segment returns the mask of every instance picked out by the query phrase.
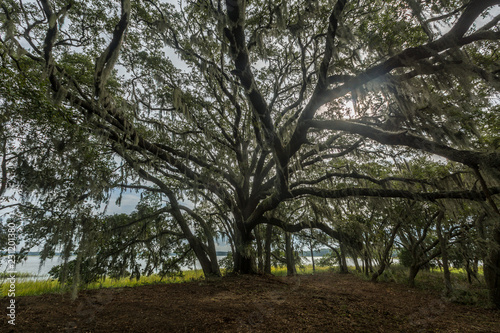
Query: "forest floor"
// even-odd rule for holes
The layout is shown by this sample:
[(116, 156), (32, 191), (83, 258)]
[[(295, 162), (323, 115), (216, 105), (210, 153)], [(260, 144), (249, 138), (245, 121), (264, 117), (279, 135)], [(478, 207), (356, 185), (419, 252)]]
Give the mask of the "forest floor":
[[(500, 311), (451, 303), (441, 298), (439, 293), (409, 288), (401, 284), (384, 282), (372, 283), (350, 274), (323, 273), (314, 275), (301, 275), (294, 277), (252, 276), (229, 276), (221, 279), (196, 281), (177, 284), (161, 284), (129, 288), (90, 290), (81, 291), (78, 298), (72, 302), (69, 294), (48, 294), (37, 296), (22, 296), (16, 298), (16, 323), (15, 328), (7, 323), (8, 317), (3, 315), (0, 332), (152, 332), (475, 332), (500, 332)], [(0, 302), (1, 308), (5, 311), (10, 299), (4, 297)]]

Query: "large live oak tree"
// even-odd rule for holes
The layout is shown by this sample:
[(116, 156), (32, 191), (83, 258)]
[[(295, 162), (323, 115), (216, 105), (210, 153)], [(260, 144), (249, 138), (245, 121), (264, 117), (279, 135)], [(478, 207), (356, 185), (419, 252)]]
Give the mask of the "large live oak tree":
[[(326, 223), (312, 219), (296, 224), (276, 218), (272, 213), (288, 202), (308, 196), (324, 198), (369, 197), (405, 198), (419, 201), (454, 200), (488, 201), (492, 214), (498, 214), (500, 154), (498, 147), (498, 91), (500, 80), (497, 50), (500, 38), (498, 8), (500, 1), (250, 1), (181, 1), (178, 6), (155, 0), (105, 3), (98, 1), (5, 1), (1, 2), (3, 19), (1, 45), (4, 66), (19, 73), (38, 73), (42, 89), (48, 84), (56, 103), (64, 110), (66, 121), (84, 130), (127, 163), (127, 177), (118, 186), (163, 194), (165, 206), (158, 213), (169, 213), (197, 256), (206, 275), (219, 275), (214, 239), (215, 233), (222, 230), (235, 244), (235, 270), (242, 273), (254, 272), (253, 232), (259, 224), (274, 224), (289, 232), (315, 227), (339, 240), (346, 237)], [(444, 188), (424, 175), (405, 178), (395, 164), (415, 161), (420, 155), (442, 157), (472, 170), (479, 181), (479, 186), (450, 185)], [(496, 243), (485, 266), (485, 275), (494, 300), (500, 304), (500, 222), (490, 236)], [(181, 203), (187, 199), (195, 203), (193, 208)], [(386, 170), (387, 176), (381, 178), (379, 170)]]

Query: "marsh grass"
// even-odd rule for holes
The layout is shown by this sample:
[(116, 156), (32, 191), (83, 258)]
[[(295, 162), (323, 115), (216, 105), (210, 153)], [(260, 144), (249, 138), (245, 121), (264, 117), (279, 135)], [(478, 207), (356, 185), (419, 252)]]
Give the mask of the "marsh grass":
[[(203, 278), (203, 273), (200, 269), (195, 271), (183, 271), (182, 275), (167, 277), (162, 277), (158, 275), (143, 276), (139, 279), (133, 279), (125, 278), (115, 279), (107, 278), (87, 285), (81, 288), (83, 289), (118, 288), (125, 287), (132, 287), (163, 283), (180, 283), (199, 279)], [(62, 285), (56, 280), (52, 279), (40, 280), (16, 279), (15, 287), (16, 285), (15, 296), (22, 296), (39, 295), (49, 293), (64, 293), (71, 290), (71, 286)], [(1, 291), (2, 298), (8, 295), (10, 285), (6, 280), (2, 280)]]
[[(15, 287), (15, 296), (39, 295), (49, 293), (55, 293), (59, 292), (64, 291), (64, 289), (57, 280), (30, 280), (23, 279), (19, 280), (16, 280)], [(8, 296), (9, 290), (9, 284), (3, 282), (1, 286), (2, 288), (2, 297)]]
[[(305, 265), (307, 266), (298, 267), (297, 270), (297, 274), (309, 274), (326, 272), (330, 272), (334, 271), (334, 267), (315, 267), (315, 272), (313, 272), (312, 265)], [(276, 276), (286, 276), (287, 274), (287, 268), (283, 266), (281, 267), (272, 267), (271, 269), (271, 273)]]

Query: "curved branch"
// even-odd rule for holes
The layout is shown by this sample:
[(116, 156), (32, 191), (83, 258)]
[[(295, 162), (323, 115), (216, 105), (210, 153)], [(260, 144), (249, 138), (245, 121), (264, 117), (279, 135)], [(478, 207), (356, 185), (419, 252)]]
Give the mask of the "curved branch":
[(366, 125), (342, 120), (310, 120), (304, 123), (304, 126), (317, 128), (321, 129), (338, 130), (360, 135), (371, 139), (383, 144), (405, 146), (417, 149), (444, 157), (450, 160), (461, 163), (470, 167), (475, 168), (481, 165), (498, 168), (500, 167), (500, 153), (496, 152), (479, 152), (467, 150), (460, 150), (452, 148), (446, 145), (429, 140), (423, 137), (412, 134), (407, 131), (397, 132), (389, 132)]
[(295, 154), (306, 141), (307, 127), (304, 123), (313, 118), (317, 110), (323, 105), (335, 99), (345, 95), (351, 91), (381, 76), (389, 73), (396, 68), (409, 67), (414, 65), (419, 61), (436, 55), (443, 51), (455, 47), (460, 47), (481, 40), (496, 40), (500, 38), (500, 32), (488, 31), (479, 31), (469, 36), (464, 36), (477, 17), (485, 10), (490, 7), (500, 3), (500, 0), (475, 0), (470, 2), (457, 22), (450, 31), (438, 40), (416, 47), (406, 49), (379, 64), (372, 67), (352, 78), (347, 80), (344, 84), (335, 88), (324, 91), (316, 92), (311, 98), (299, 119), (298, 124), (285, 150), (289, 153), (289, 157)]
[[(477, 201), (485, 201), (487, 198), (483, 191), (462, 190), (464, 191), (450, 191), (422, 192), (418, 193), (406, 190), (386, 189), (358, 188), (334, 189), (335, 190), (313, 188), (309, 187), (305, 187), (291, 190), (292, 197), (295, 197), (306, 195), (311, 195), (323, 198), (337, 199), (355, 196), (366, 197), (402, 198), (421, 201), (433, 201), (439, 199), (461, 199)], [(493, 187), (488, 189), (492, 195), (500, 193), (500, 187)]]
[(126, 30), (128, 26), (131, 12), (131, 7), (130, 0), (121, 0), (121, 17), (115, 28), (111, 42), (103, 53), (99, 57), (96, 62), (94, 77), (94, 83), (96, 92), (96, 96), (101, 97), (102, 91), (111, 73), (118, 58)]

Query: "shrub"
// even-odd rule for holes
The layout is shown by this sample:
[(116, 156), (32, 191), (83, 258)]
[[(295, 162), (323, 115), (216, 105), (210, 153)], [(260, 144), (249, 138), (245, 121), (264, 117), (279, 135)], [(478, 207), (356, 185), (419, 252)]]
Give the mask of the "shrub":
[(226, 257), (219, 260), (218, 262), (221, 269), (225, 269), (227, 273), (228, 272), (232, 272), (234, 268), (234, 264), (233, 255), (231, 251), (229, 251)]
[(399, 260), (399, 264), (403, 265), (405, 267), (410, 267), (412, 263), (413, 259), (411, 253), (406, 248), (402, 248), (399, 252), (398, 254)]
[[(91, 266), (89, 260), (83, 260), (80, 265), (80, 283), (87, 284), (98, 281), (100, 277), (104, 275), (104, 271)], [(75, 271), (76, 259), (67, 262), (66, 267), (66, 284), (73, 284), (73, 279), (75, 275)], [(64, 264), (63, 264), (52, 267), (48, 273), (52, 278), (57, 279), (60, 283), (63, 280)]]
[(320, 267), (329, 267), (334, 266), (338, 264), (338, 262), (337, 258), (333, 252), (334, 251), (329, 251), (328, 253), (324, 255), (318, 260), (317, 259), (316, 265)]

